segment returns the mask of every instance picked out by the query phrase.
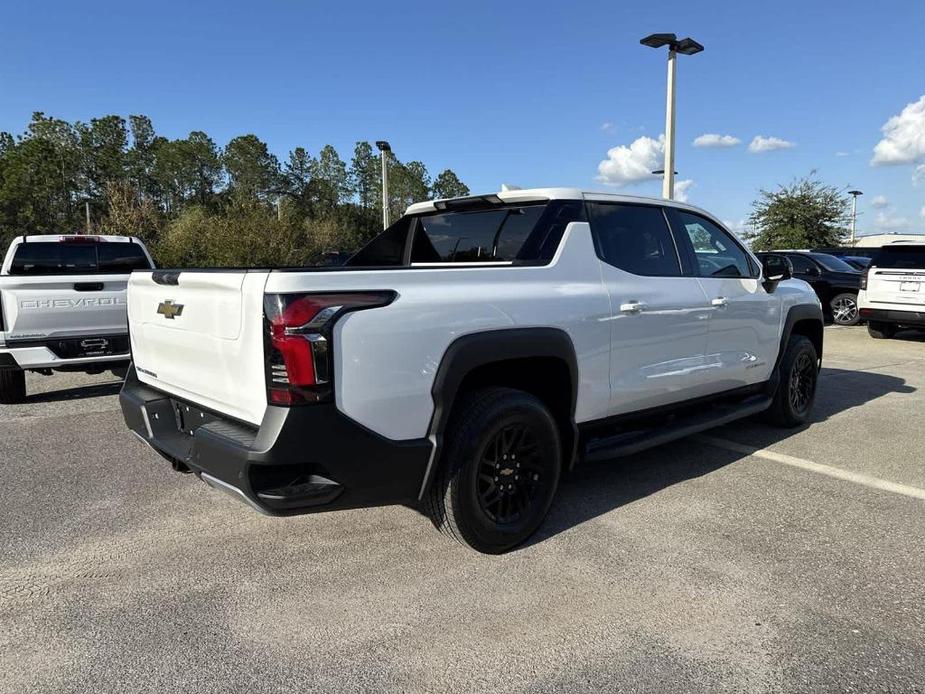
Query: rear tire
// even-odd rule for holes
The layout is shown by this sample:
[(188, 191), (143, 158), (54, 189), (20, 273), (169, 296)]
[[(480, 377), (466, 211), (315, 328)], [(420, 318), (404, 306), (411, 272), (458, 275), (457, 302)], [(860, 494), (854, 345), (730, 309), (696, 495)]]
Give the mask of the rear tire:
[(789, 340), (785, 353), (780, 365), (780, 381), (771, 406), (765, 413), (765, 420), (775, 425), (790, 428), (798, 426), (806, 422), (811, 413), (815, 398), (818, 378), (818, 355), (812, 342), (804, 335), (792, 335)]
[(482, 553), (500, 554), (526, 541), (539, 527), (547, 514), (558, 485), (562, 464), (561, 442), (556, 421), (542, 402), (531, 394), (510, 388), (490, 387), (467, 393), (454, 408), (444, 441), (442, 463), (426, 497), (425, 510), (436, 527), (456, 540)]
[(860, 318), (857, 302), (857, 295), (850, 293), (841, 293), (832, 298), (830, 302), (830, 307), (832, 314), (833, 322), (838, 325), (845, 326), (853, 326), (859, 324)]
[(5, 404), (16, 404), (24, 402), (26, 395), (25, 373), (23, 370), (14, 368), (5, 368), (0, 370), (0, 403)]
[(869, 335), (875, 339), (889, 339), (894, 337), (897, 330), (897, 326), (889, 323), (870, 321), (867, 326)]

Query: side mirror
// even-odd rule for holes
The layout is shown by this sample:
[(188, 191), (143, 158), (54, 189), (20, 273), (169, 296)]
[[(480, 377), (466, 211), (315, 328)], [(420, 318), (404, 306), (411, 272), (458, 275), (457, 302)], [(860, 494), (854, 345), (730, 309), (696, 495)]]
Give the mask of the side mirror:
[(780, 282), (792, 278), (793, 271), (791, 262), (784, 256), (778, 256), (772, 255), (762, 257), (762, 273), (765, 288), (770, 292)]
[(818, 267), (812, 266), (807, 270), (806, 274), (813, 277), (817, 277), (821, 275), (821, 272)]

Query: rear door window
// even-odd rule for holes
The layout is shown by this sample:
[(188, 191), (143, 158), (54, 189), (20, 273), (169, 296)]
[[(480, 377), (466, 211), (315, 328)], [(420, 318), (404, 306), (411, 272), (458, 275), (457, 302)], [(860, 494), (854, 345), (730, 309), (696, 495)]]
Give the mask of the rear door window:
[(897, 246), (883, 247), (870, 264), (878, 268), (895, 269), (925, 270), (925, 246)]
[(681, 276), (679, 257), (663, 212), (660, 207), (617, 203), (589, 202), (588, 207), (590, 220), (601, 259), (613, 266), (635, 275), (673, 277)]
[(804, 256), (795, 254), (788, 254), (787, 256), (791, 263), (795, 274), (801, 274), (805, 275), (810, 274), (817, 269), (812, 260)]

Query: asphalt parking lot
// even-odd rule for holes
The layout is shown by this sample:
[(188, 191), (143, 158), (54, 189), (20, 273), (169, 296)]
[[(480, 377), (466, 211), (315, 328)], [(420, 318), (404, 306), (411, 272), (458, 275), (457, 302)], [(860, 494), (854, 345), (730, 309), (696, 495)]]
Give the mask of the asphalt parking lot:
[(798, 431), (781, 431), (749, 420), (613, 463), (585, 466), (566, 482), (537, 541), (503, 557), (485, 557), (449, 543), (413, 510), (395, 507), (280, 519), (266, 518), (170, 467), (124, 430), (117, 404), (118, 383), (107, 375), (30, 376), (28, 403), (0, 409), (0, 692), (474, 692), (667, 692), (924, 691), (925, 663), (925, 336), (874, 342), (863, 328), (829, 328), (814, 424)]

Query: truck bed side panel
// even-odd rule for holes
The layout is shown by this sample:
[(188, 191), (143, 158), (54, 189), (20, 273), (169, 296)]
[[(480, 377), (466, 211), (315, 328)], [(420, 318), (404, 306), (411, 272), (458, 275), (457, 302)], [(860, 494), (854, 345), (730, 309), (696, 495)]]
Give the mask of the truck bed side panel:
[(475, 332), (516, 327), (558, 327), (572, 338), (580, 367), (576, 416), (578, 422), (606, 416), (609, 404), (610, 301), (600, 279), (599, 265), (587, 223), (572, 223), (566, 232), (557, 255), (549, 266), (445, 267), (328, 273), (272, 272), (266, 285), (267, 292), (359, 290), (393, 289), (399, 297), (387, 307), (353, 313), (340, 320), (334, 329), (336, 405), (342, 412), (375, 432), (394, 440), (426, 437), (433, 409), (431, 388), (444, 351), (458, 337)]

